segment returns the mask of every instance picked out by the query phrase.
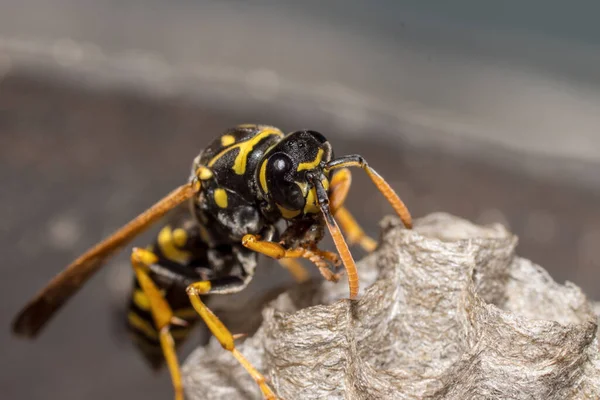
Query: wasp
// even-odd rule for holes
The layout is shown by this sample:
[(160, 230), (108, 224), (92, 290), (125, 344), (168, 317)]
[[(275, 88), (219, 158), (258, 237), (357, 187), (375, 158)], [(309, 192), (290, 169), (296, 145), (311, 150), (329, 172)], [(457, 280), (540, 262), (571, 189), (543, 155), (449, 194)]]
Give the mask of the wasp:
[[(110, 257), (171, 210), (175, 210), (168, 222), (160, 229), (152, 245), (145, 248), (134, 247), (130, 256), (134, 279), (127, 321), (139, 347), (153, 365), (166, 364), (170, 372), (176, 400), (183, 399), (183, 387), (176, 350), (195, 322), (201, 318), (224, 349), (232, 354), (254, 379), (266, 399), (276, 399), (264, 376), (237, 350), (234, 342), (236, 338), (202, 300), (205, 296), (239, 292), (247, 286), (253, 277), (259, 254), (279, 260), (299, 282), (309, 275), (297, 259), (306, 259), (315, 264), (326, 279), (334, 281), (341, 277), (338, 267), (344, 266), (348, 281), (350, 299), (356, 298), (359, 290), (358, 273), (348, 245), (357, 243), (369, 251), (375, 247), (375, 241), (366, 235), (344, 205), (351, 183), (350, 166), (363, 169), (409, 229), (412, 224), (409, 211), (388, 183), (359, 154), (335, 158), (330, 142), (319, 132), (308, 130), (296, 131), (286, 135), (274, 126), (246, 124), (225, 131), (194, 159), (189, 180), (82, 255), (56, 276), (26, 305), (13, 321), (13, 332), (33, 339), (50, 319)], [(338, 253), (318, 249), (327, 227)], [(283, 219), (285, 227), (281, 233), (278, 227)]]

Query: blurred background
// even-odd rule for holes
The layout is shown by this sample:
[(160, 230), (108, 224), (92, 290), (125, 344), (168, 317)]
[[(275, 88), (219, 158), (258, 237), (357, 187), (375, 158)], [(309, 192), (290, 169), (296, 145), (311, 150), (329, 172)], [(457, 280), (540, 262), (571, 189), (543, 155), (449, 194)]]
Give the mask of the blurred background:
[[(167, 371), (154, 376), (122, 331), (123, 309), (131, 275), (125, 251), (83, 289), (34, 343), (11, 338), (9, 321), (30, 296), (80, 253), (187, 179), (192, 159), (211, 138), (234, 124), (255, 122), (273, 124), (287, 131), (308, 128), (321, 131), (332, 141), (337, 154), (360, 153), (391, 182), (417, 218), (433, 211), (446, 211), (481, 223), (502, 222), (520, 237), (518, 253), (545, 267), (558, 282), (573, 281), (594, 299), (600, 299), (600, 134), (600, 26), (597, 22), (600, 3), (587, 0), (423, 1), (416, 0), (300, 2), (280, 1), (5, 0), (0, 3), (0, 247), (2, 256), (0, 289), (0, 396), (15, 399), (163, 399), (172, 397)], [(379, 219), (392, 210), (358, 171), (348, 205), (369, 233), (377, 237)], [(257, 284), (277, 285), (288, 278), (266, 261)], [(143, 245), (151, 239), (152, 231), (134, 243)]]

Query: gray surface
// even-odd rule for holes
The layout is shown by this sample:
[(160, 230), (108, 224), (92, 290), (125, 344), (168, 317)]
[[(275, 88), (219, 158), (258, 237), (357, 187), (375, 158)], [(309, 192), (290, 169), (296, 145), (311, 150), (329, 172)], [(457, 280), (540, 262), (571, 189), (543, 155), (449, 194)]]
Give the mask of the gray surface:
[(566, 2), (537, 0), (484, 3), (472, 0), (423, 2), (411, 0), (303, 2), (283, 1), (179, 1), (171, 2), (128, 0), (116, 3), (109, 0), (4, 0), (0, 5), (0, 46), (46, 52), (62, 66), (77, 67), (93, 59), (121, 59), (128, 67), (137, 66), (144, 71), (157, 67), (146, 78), (153, 82), (164, 77), (166, 64), (175, 66), (176, 74), (186, 73), (207, 76), (213, 81), (236, 79), (250, 98), (285, 101), (282, 94), (321, 99), (319, 106), (339, 114), (338, 124), (350, 133), (361, 133), (373, 111), (386, 115), (390, 126), (408, 126), (419, 134), (410, 137), (418, 144), (438, 144), (442, 139), (457, 152), (470, 149), (452, 146), (454, 136), (493, 143), (531, 153), (600, 161), (599, 115), (600, 95), (600, 31), (596, 19), (600, 6), (595, 1), (581, 0)]
[[(517, 238), (500, 225), (478, 226), (447, 214), (438, 213), (417, 220), (413, 231), (405, 230), (399, 220), (390, 218), (383, 221), (382, 243), (377, 251), (358, 264), (363, 288), (359, 301), (349, 301), (346, 281), (305, 285), (280, 296), (263, 310), (264, 321), (255, 335), (238, 344), (238, 348), (258, 368), (266, 373), (278, 395), (286, 399), (531, 399), (588, 399), (600, 397), (600, 359), (598, 355), (597, 316), (593, 311), (593, 305), (575, 284), (558, 285), (544, 269), (528, 260), (515, 256)], [(210, 346), (199, 348), (189, 357), (183, 370), (188, 396), (192, 399), (262, 398), (258, 388), (240, 365), (213, 340)]]

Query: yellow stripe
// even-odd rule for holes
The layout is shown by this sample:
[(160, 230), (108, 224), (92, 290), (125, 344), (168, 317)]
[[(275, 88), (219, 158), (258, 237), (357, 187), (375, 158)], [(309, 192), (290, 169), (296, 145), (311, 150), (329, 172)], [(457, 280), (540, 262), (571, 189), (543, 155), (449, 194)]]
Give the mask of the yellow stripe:
[(221, 137), (221, 142), (222, 146), (226, 147), (235, 143), (236, 140), (234, 136), (230, 135), (225, 135)]
[(293, 211), (294, 210), (289, 210), (277, 204), (277, 206), (282, 215), (285, 219), (290, 219), (295, 217), (300, 214), (301, 210), (297, 210)]
[(221, 208), (227, 208), (228, 204), (228, 198), (227, 193), (224, 189), (220, 188), (217, 188), (214, 192), (214, 199), (216, 204)]
[(304, 214), (313, 213), (317, 213), (321, 210), (316, 206), (316, 189), (312, 188), (308, 193), (306, 200), (305, 206), (303, 210)]
[(260, 182), (262, 188), (265, 193), (268, 193), (268, 189), (266, 179), (266, 170), (268, 159), (265, 159), (261, 165), (260, 170), (259, 176)]
[(180, 228), (176, 228), (172, 233), (172, 238), (174, 245), (180, 248), (182, 248), (187, 242), (187, 233), (184, 229)]
[(304, 170), (312, 169), (316, 168), (321, 161), (324, 153), (324, 149), (319, 149), (316, 157), (313, 161), (309, 162), (301, 163), (298, 165), (297, 170), (298, 172)]
[(145, 250), (145, 251), (142, 250), (137, 252), (137, 256), (139, 257), (139, 261), (143, 264), (147, 266), (149, 266), (157, 263), (158, 262), (158, 258), (154, 252), (149, 250)]
[(163, 255), (170, 260), (175, 262), (184, 264), (188, 262), (191, 256), (189, 252), (181, 250), (175, 246), (173, 238), (172, 231), (170, 226), (166, 226), (158, 233), (158, 244)]
[(142, 310), (146, 311), (150, 311), (151, 306), (148, 298), (146, 294), (140, 289), (135, 289), (135, 290), (133, 294), (133, 301), (136, 306)]
[(303, 182), (295, 181), (295, 185), (296, 184), (299, 186), (304, 197), (306, 197), (308, 189), (308, 184), (307, 182)]
[(143, 333), (147, 337), (151, 339), (158, 339), (158, 334), (153, 325), (149, 322), (145, 320), (138, 315), (133, 312), (128, 312), (128, 321), (130, 325)]
[[(316, 190), (313, 186), (308, 193), (304, 209), (304, 214), (313, 213), (318, 213), (321, 211), (317, 205)], [(327, 179), (323, 179), (321, 182), (325, 190), (328, 190), (329, 186), (329, 182)]]
[[(264, 192), (264, 193), (268, 193), (269, 189), (267, 184), (266, 175), (266, 170), (268, 159), (265, 159), (261, 165), (260, 168), (259, 178), (261, 186)], [(275, 144), (274, 144), (265, 150), (265, 154), (267, 154), (277, 145)]]
[(199, 166), (196, 171), (196, 175), (201, 179), (199, 180), (207, 180), (212, 178), (213, 174), (212, 170), (205, 166)]
[(207, 166), (211, 167), (222, 157), (227, 153), (235, 149), (239, 149), (239, 152), (235, 159), (234, 164), (232, 168), (236, 174), (241, 175), (245, 174), (248, 154), (253, 150), (254, 146), (267, 137), (275, 135), (280, 137), (284, 136), (282, 132), (275, 128), (265, 128), (257, 133), (254, 137), (248, 140), (231, 146), (223, 150), (210, 160)]

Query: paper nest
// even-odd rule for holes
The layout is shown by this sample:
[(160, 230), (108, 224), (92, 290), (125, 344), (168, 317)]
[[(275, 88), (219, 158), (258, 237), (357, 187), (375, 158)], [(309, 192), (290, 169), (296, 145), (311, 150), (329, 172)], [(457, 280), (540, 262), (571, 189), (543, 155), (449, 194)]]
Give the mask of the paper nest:
[[(568, 282), (564, 285), (556, 284), (543, 268), (515, 255), (517, 238), (500, 225), (480, 226), (447, 214), (436, 213), (416, 221), (414, 230), (403, 229), (397, 219), (389, 217), (382, 222), (381, 244), (377, 250), (358, 263), (361, 293), (357, 301), (348, 300), (347, 282), (343, 278), (337, 284), (319, 281), (297, 286), (264, 305), (262, 325), (252, 336), (238, 343), (238, 348), (268, 379), (272, 388), (283, 399), (600, 399), (600, 366), (595, 307), (576, 285)], [(183, 371), (187, 399), (262, 399), (257, 386), (241, 366), (213, 338), (208, 346), (197, 348), (186, 361)]]

